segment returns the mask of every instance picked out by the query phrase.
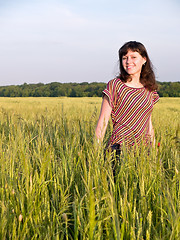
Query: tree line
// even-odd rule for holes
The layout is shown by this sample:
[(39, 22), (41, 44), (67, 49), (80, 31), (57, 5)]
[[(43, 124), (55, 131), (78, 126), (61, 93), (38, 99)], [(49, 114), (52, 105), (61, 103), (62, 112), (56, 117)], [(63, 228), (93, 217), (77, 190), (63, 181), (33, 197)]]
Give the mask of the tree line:
[[(78, 83), (65, 83), (54, 82), (46, 84), (41, 83), (35, 84), (29, 84), (25, 83), (21, 85), (1, 86), (0, 87), (0, 97), (58, 97), (62, 96), (71, 97), (100, 97), (102, 96), (102, 92), (105, 88), (106, 87), (106, 83), (94, 82), (90, 83), (86, 82)], [(161, 98), (162, 97), (180, 97), (180, 82), (158, 82), (158, 88), (159, 86), (158, 92)]]

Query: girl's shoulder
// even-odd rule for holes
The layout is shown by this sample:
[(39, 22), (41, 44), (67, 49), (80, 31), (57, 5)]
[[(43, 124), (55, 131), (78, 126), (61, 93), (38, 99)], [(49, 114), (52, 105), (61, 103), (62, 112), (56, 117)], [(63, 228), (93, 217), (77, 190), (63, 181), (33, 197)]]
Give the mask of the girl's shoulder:
[(114, 82), (118, 83), (116, 82), (121, 82), (120, 78), (116, 77), (117, 78), (114, 78), (108, 81), (111, 82), (116, 83)]
[(121, 80), (119, 79), (121, 78), (116, 77), (118, 78), (115, 78), (111, 79), (108, 83), (108, 85), (111, 85), (115, 87), (123, 84)]

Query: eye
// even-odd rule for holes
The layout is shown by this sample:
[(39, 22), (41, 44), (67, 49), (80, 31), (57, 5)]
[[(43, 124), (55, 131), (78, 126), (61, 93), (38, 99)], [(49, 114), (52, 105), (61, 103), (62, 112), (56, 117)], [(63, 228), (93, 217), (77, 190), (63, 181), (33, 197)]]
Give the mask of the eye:
[(128, 58), (126, 57), (122, 57), (122, 60), (126, 60)]

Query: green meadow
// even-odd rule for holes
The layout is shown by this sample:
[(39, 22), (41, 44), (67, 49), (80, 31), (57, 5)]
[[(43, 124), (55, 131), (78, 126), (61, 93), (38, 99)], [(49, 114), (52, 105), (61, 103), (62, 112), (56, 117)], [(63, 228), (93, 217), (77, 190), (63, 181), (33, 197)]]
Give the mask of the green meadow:
[[(142, 239), (146, 240), (161, 239), (166, 240), (180, 239), (180, 161), (179, 157), (180, 141), (180, 98), (161, 98), (154, 108), (152, 119), (156, 137), (156, 148), (148, 149), (142, 145), (136, 152), (123, 150), (116, 178), (113, 177), (112, 160), (108, 154), (104, 160), (104, 147), (112, 129), (112, 123), (109, 124), (103, 145), (98, 145), (94, 139), (94, 133), (99, 115), (102, 98), (0, 98), (0, 239), (5, 240), (10, 239), (23, 240), (36, 239), (89, 240), (114, 239), (121, 240)], [(159, 141), (161, 146), (157, 147)]]

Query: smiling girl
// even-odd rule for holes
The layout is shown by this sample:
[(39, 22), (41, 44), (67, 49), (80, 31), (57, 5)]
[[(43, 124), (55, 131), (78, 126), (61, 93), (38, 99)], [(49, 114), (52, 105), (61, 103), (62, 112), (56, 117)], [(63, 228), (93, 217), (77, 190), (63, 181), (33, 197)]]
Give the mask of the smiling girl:
[(152, 124), (151, 116), (154, 104), (159, 100), (159, 96), (156, 91), (157, 86), (151, 62), (149, 58), (146, 50), (143, 44), (135, 41), (131, 41), (124, 44), (119, 50), (119, 57), (120, 75), (116, 78), (108, 82), (106, 89), (103, 92), (103, 99), (99, 118), (96, 129), (96, 136), (99, 142), (103, 140), (110, 116), (111, 116), (113, 125), (113, 131), (108, 144), (108, 148), (119, 151), (124, 143), (128, 148), (136, 145), (140, 145), (142, 141), (146, 144), (149, 145), (155, 144), (154, 132)]

